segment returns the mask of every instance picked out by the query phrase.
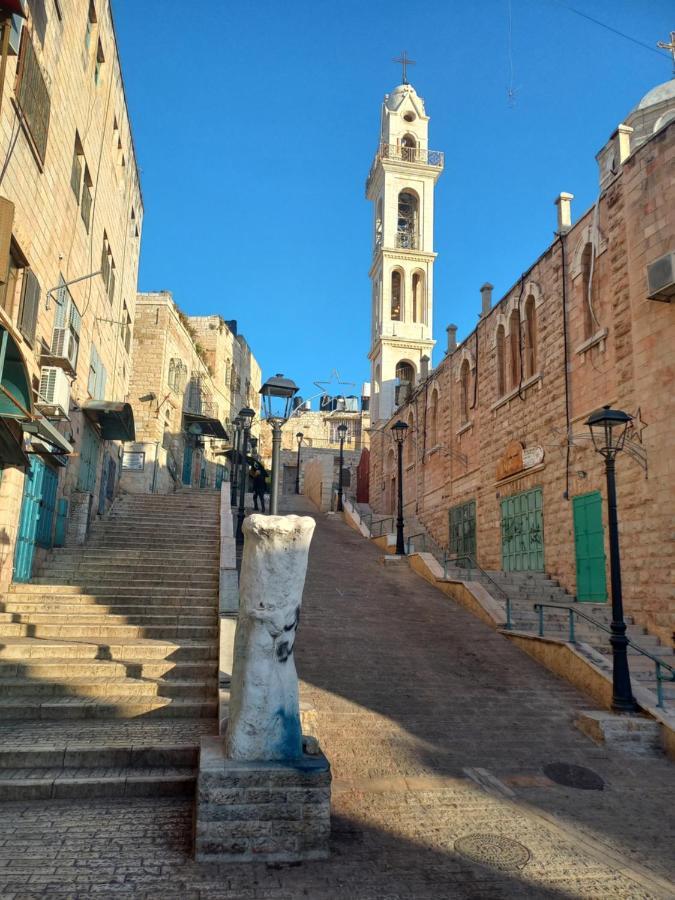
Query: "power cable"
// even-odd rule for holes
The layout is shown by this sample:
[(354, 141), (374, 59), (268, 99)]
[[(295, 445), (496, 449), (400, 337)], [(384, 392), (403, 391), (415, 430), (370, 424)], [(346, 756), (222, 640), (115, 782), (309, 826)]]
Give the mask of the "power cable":
[(662, 57), (668, 54), (662, 52), (658, 49), (643, 42), (593, 17), (588, 14), (569, 5), (561, 0), (551, 0), (556, 4), (581, 17), (633, 43)]

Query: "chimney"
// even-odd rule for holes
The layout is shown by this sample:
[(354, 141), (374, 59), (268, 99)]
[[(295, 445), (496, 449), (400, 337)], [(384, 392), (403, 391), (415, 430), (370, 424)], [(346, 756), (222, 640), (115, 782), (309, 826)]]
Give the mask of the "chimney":
[(557, 227), (558, 233), (565, 233), (571, 229), (571, 202), (574, 198), (573, 194), (565, 192), (561, 192), (554, 202), (558, 206)]
[(420, 380), (422, 381), (426, 380), (429, 376), (429, 366), (430, 360), (427, 355), (423, 355), (420, 360)]
[(446, 329), (447, 333), (447, 353), (452, 353), (456, 350), (457, 346), (457, 330), (458, 326), (453, 324), (449, 324)]
[(633, 128), (624, 124), (620, 124), (617, 128), (617, 139), (619, 154), (619, 163), (622, 164), (630, 154), (631, 150), (630, 144), (631, 136), (633, 132)]
[(492, 295), (493, 285), (488, 282), (485, 282), (480, 289), (482, 301), (481, 306), (481, 317), (485, 317), (490, 312), (492, 304)]

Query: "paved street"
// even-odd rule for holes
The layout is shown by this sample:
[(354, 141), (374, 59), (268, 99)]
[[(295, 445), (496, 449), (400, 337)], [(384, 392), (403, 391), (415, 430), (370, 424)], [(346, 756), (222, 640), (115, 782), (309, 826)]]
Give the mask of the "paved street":
[[(5, 804), (0, 807), (0, 897), (8, 898), (108, 896), (204, 898), (422, 898), (663, 898), (675, 896), (668, 886), (673, 844), (672, 815), (675, 787), (672, 765), (664, 760), (640, 760), (606, 752), (577, 732), (572, 723), (575, 712), (591, 704), (403, 566), (384, 569), (378, 551), (336, 517), (318, 515), (296, 651), (304, 698), (317, 708), (317, 732), (334, 773), (332, 858), (328, 861), (295, 866), (197, 865), (191, 861), (191, 803), (181, 800)], [(544, 767), (558, 762), (590, 768), (605, 783), (602, 790), (565, 787), (546, 777)], [(300, 497), (296, 507), (307, 512), (308, 504)]]

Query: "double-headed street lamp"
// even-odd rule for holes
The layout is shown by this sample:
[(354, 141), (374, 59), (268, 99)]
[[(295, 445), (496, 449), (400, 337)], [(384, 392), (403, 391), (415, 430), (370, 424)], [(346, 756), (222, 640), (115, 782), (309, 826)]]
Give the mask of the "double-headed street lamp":
[(278, 507), (278, 489), (282, 427), (289, 418), (292, 410), (293, 398), (299, 389), (292, 380), (286, 378), (281, 374), (277, 374), (266, 382), (260, 389), (265, 417), (272, 429), (272, 461), (270, 507), (270, 515), (276, 515)]
[(300, 495), (300, 461), (301, 447), (304, 435), (302, 432), (296, 433), (297, 447), (297, 455), (296, 478), (295, 491), (296, 495)]
[(231, 506), (234, 507), (237, 501), (237, 481), (239, 462), (241, 427), (241, 419), (238, 415), (233, 421), (233, 435), (232, 450), (231, 473)]
[(248, 408), (243, 408), (239, 413), (239, 417), (241, 424), (240, 454), (242, 457), (240, 464), (240, 472), (239, 503), (237, 516), (236, 543), (243, 543), (243, 521), (245, 517), (245, 499), (248, 477), (247, 462), (246, 464), (250, 429), (255, 413), (254, 409)]
[(614, 410), (608, 405), (590, 415), (587, 421), (595, 450), (604, 457), (606, 472), (612, 605), (612, 616), (610, 641), (613, 657), (613, 687), (612, 708), (618, 712), (635, 712), (638, 708), (632, 692), (628, 662), (626, 628), (623, 610), (616, 492), (615, 467), (616, 456), (624, 447), (627, 429), (633, 417), (620, 410)]
[(403, 446), (409, 426), (404, 422), (400, 420), (393, 425), (391, 429), (393, 437), (397, 445), (398, 457), (398, 509), (396, 539), (396, 555), (405, 555), (404, 534), (403, 503), (403, 486), (402, 482), (403, 474), (403, 458), (402, 454)]
[(337, 427), (340, 445), (339, 466), (338, 495), (337, 506), (337, 512), (343, 512), (343, 479), (344, 457), (344, 443), (347, 432), (347, 425), (343, 423)]

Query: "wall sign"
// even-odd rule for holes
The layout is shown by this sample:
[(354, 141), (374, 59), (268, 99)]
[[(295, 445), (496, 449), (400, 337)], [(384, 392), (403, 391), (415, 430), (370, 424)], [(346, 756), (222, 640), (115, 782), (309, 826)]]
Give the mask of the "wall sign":
[(124, 451), (122, 461), (122, 467), (124, 470), (143, 471), (145, 463), (145, 451)]
[(511, 441), (507, 446), (503, 456), (498, 461), (496, 469), (496, 479), (499, 481), (541, 464), (544, 459), (544, 448), (536, 445), (526, 448), (518, 441)]

